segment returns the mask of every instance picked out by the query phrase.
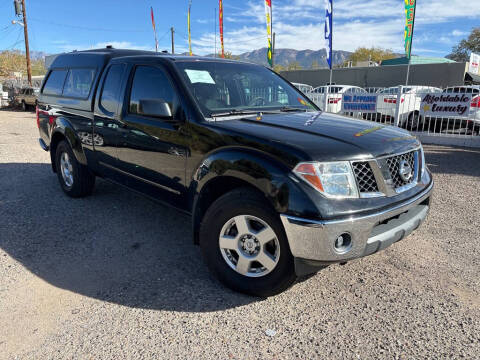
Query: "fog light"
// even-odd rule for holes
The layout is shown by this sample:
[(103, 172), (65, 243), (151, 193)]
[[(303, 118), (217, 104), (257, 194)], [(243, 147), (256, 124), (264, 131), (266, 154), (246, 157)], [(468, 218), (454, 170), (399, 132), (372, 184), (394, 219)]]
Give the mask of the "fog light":
[(337, 238), (334, 243), (334, 247), (336, 252), (342, 254), (344, 254), (351, 250), (352, 246), (352, 240), (350, 234), (346, 233), (344, 233), (337, 237)]

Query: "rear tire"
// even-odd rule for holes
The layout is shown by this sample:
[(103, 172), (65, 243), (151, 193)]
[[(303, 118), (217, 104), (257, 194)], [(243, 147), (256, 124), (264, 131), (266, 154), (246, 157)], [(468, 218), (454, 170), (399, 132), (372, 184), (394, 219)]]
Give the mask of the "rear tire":
[(410, 113), (406, 122), (405, 123), (405, 128), (410, 131), (421, 129), (423, 125), (423, 119), (420, 115), (418, 111), (417, 111)]
[(90, 195), (94, 189), (95, 177), (88, 168), (77, 161), (70, 146), (66, 140), (60, 142), (57, 146), (55, 158), (57, 174), (62, 190), (69, 196), (75, 198), (84, 197)]
[(282, 224), (277, 214), (270, 204), (255, 192), (245, 188), (240, 188), (232, 191), (220, 197), (209, 207), (202, 221), (200, 228), (200, 245), (205, 262), (212, 273), (225, 285), (233, 290), (255, 296), (266, 297), (278, 294), (290, 287), (296, 280), (293, 257), (290, 251), (287, 238)]

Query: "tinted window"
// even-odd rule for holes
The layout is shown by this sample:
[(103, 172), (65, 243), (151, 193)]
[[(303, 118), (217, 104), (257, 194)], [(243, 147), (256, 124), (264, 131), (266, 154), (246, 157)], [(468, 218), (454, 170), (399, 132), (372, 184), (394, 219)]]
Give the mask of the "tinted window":
[(43, 92), (44, 94), (51, 95), (61, 95), (62, 93), (63, 87), (67, 73), (67, 71), (65, 70), (53, 70), (50, 74), (44, 87)]
[(170, 82), (163, 71), (157, 68), (144, 66), (138, 66), (136, 69), (132, 85), (132, 90), (131, 90), (129, 111), (134, 114), (138, 113), (139, 100), (162, 100), (169, 104), (169, 105), (172, 110), (172, 114), (175, 114), (177, 102), (175, 91), (172, 87)]
[(63, 91), (63, 95), (69, 97), (81, 98), (84, 99), (88, 97), (93, 81), (95, 74), (95, 69), (71, 69), (68, 74)]
[(113, 113), (117, 112), (117, 108), (119, 101), (120, 91), (120, 87), (125, 66), (124, 64), (115, 64), (110, 67), (104, 83), (100, 103), (104, 110)]

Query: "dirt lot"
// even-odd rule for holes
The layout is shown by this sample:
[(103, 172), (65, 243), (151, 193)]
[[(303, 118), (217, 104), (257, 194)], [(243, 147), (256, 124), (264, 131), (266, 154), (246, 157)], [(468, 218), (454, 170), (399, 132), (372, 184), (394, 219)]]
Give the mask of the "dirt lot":
[(480, 358), (480, 150), (427, 146), (427, 161), (435, 176), (436, 188), (432, 211), (426, 224), (412, 236), (381, 253), (340, 266), (332, 266), (276, 297), (261, 300), (230, 292), (212, 279), (202, 261), (199, 249), (192, 245), (189, 220), (182, 215), (126, 190), (100, 180), (92, 197), (75, 201), (64, 196), (50, 167), (48, 154), (39, 148), (34, 114), (0, 111), (0, 359), (89, 358), (113, 359), (128, 358), (238, 359), (335, 358), (402, 358)]

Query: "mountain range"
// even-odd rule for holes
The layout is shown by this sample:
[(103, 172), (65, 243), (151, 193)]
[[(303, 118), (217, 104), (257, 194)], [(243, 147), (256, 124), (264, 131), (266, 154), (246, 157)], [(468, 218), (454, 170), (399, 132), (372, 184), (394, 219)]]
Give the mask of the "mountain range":
[[(275, 55), (274, 62), (283, 66), (296, 62), (303, 68), (312, 68), (312, 63), (319, 67), (327, 67), (327, 54), (325, 49), (315, 50), (305, 50), (283, 49), (275, 49)], [(268, 65), (267, 60), (267, 48), (263, 48), (233, 56), (239, 60), (251, 62), (263, 65)], [(341, 50), (337, 51), (333, 50), (333, 61), (334, 65), (338, 65), (342, 64), (347, 60), (351, 53), (351, 52)], [(207, 56), (214, 56), (213, 53)]]
[[(315, 50), (305, 50), (283, 49), (275, 49), (275, 56), (274, 60), (275, 64), (279, 64), (285, 67), (293, 63), (298, 63), (303, 68), (308, 69), (315, 65), (315, 67), (324, 68), (328, 66), (326, 60), (326, 49)], [(268, 65), (267, 60), (267, 47), (232, 56), (236, 59), (263, 65)], [(351, 54), (351, 52), (339, 50), (337, 51), (333, 50), (333, 61), (334, 65), (340, 65), (344, 63)], [(40, 51), (31, 51), (30, 53), (32, 60), (43, 59), (49, 54)], [(213, 53), (206, 56), (213, 57)], [(186, 52), (182, 55), (188, 55)]]

